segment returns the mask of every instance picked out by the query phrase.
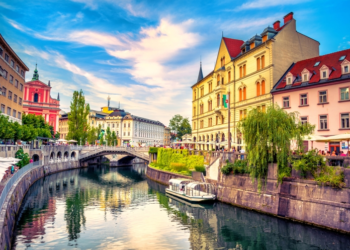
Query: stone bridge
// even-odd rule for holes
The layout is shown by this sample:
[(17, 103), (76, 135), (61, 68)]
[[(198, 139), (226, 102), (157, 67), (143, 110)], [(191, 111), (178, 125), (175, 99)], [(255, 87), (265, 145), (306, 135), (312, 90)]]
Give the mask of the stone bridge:
[(100, 147), (84, 147), (83, 150), (88, 152), (84, 153), (81, 153), (78, 158), (81, 164), (83, 164), (94, 159), (98, 158), (102, 159), (102, 156), (116, 154), (126, 155), (122, 159), (126, 160), (125, 159), (129, 158), (130, 160), (134, 158), (138, 158), (147, 161), (149, 161), (148, 149), (139, 148), (117, 147), (113, 147), (104, 146)]

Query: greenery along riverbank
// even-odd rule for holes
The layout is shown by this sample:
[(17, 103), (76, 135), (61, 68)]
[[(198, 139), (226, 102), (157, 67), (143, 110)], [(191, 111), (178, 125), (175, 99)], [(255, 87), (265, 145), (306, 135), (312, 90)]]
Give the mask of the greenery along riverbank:
[(150, 166), (157, 168), (161, 170), (177, 173), (190, 176), (193, 171), (198, 171), (203, 172), (205, 171), (204, 162), (204, 157), (200, 155), (189, 155), (187, 149), (171, 149), (159, 148), (156, 150), (152, 147), (152, 152), (157, 154), (157, 160), (150, 163)]

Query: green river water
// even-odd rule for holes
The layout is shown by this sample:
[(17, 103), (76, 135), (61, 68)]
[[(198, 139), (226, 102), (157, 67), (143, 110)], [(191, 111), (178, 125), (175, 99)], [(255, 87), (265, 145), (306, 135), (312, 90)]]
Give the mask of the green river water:
[(145, 178), (145, 164), (136, 164), (129, 167), (121, 167), (97, 166), (57, 173), (38, 180), (29, 190), (23, 201), (15, 229), (15, 235), (13, 241), (13, 249), (197, 249), (247, 249), (251, 250), (276, 249), (350, 249), (350, 236), (261, 214), (218, 202), (205, 205), (195, 205), (176, 200), (165, 195), (165, 186)]

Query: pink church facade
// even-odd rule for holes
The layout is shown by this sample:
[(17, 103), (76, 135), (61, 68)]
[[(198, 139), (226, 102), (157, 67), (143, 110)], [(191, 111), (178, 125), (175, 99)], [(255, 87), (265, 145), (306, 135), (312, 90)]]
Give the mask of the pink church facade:
[[(309, 59), (298, 62), (292, 65), (279, 82), (276, 84), (271, 92), (273, 96), (273, 101), (288, 112), (298, 112), (301, 122), (306, 122), (315, 125), (314, 135), (325, 137), (342, 134), (350, 133), (350, 126), (349, 122), (350, 116), (350, 101), (349, 97), (350, 81), (350, 50), (345, 50)], [(326, 151), (348, 152), (349, 148), (347, 141), (335, 142), (319, 142), (305, 141), (304, 144), (308, 149), (315, 148)]]
[(50, 81), (46, 84), (39, 80), (39, 75), (37, 69), (35, 69), (32, 81), (26, 82), (24, 86), (23, 107), (23, 113), (29, 114), (42, 115), (47, 122), (53, 127), (55, 132), (58, 132), (60, 106), (59, 93), (57, 99), (52, 98), (50, 94), (51, 90)]

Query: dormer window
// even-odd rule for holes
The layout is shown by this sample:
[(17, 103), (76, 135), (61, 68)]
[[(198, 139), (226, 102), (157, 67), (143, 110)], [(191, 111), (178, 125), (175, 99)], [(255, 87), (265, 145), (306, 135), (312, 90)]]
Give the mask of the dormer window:
[(344, 73), (349, 73), (349, 66), (344, 66)]
[(322, 72), (322, 76), (323, 80), (325, 78), (327, 78), (327, 72), (325, 71)]
[(328, 66), (324, 65), (319, 69), (320, 71), (320, 78), (323, 79), (327, 79), (329, 76), (330, 72), (330, 68)]
[(292, 83), (292, 79), (293, 78), (289, 77), (287, 79), (287, 85), (291, 85)]
[(346, 59), (341, 63), (342, 70), (342, 74), (349, 74), (350, 72), (350, 68), (349, 70), (350, 66), (350, 62)]

